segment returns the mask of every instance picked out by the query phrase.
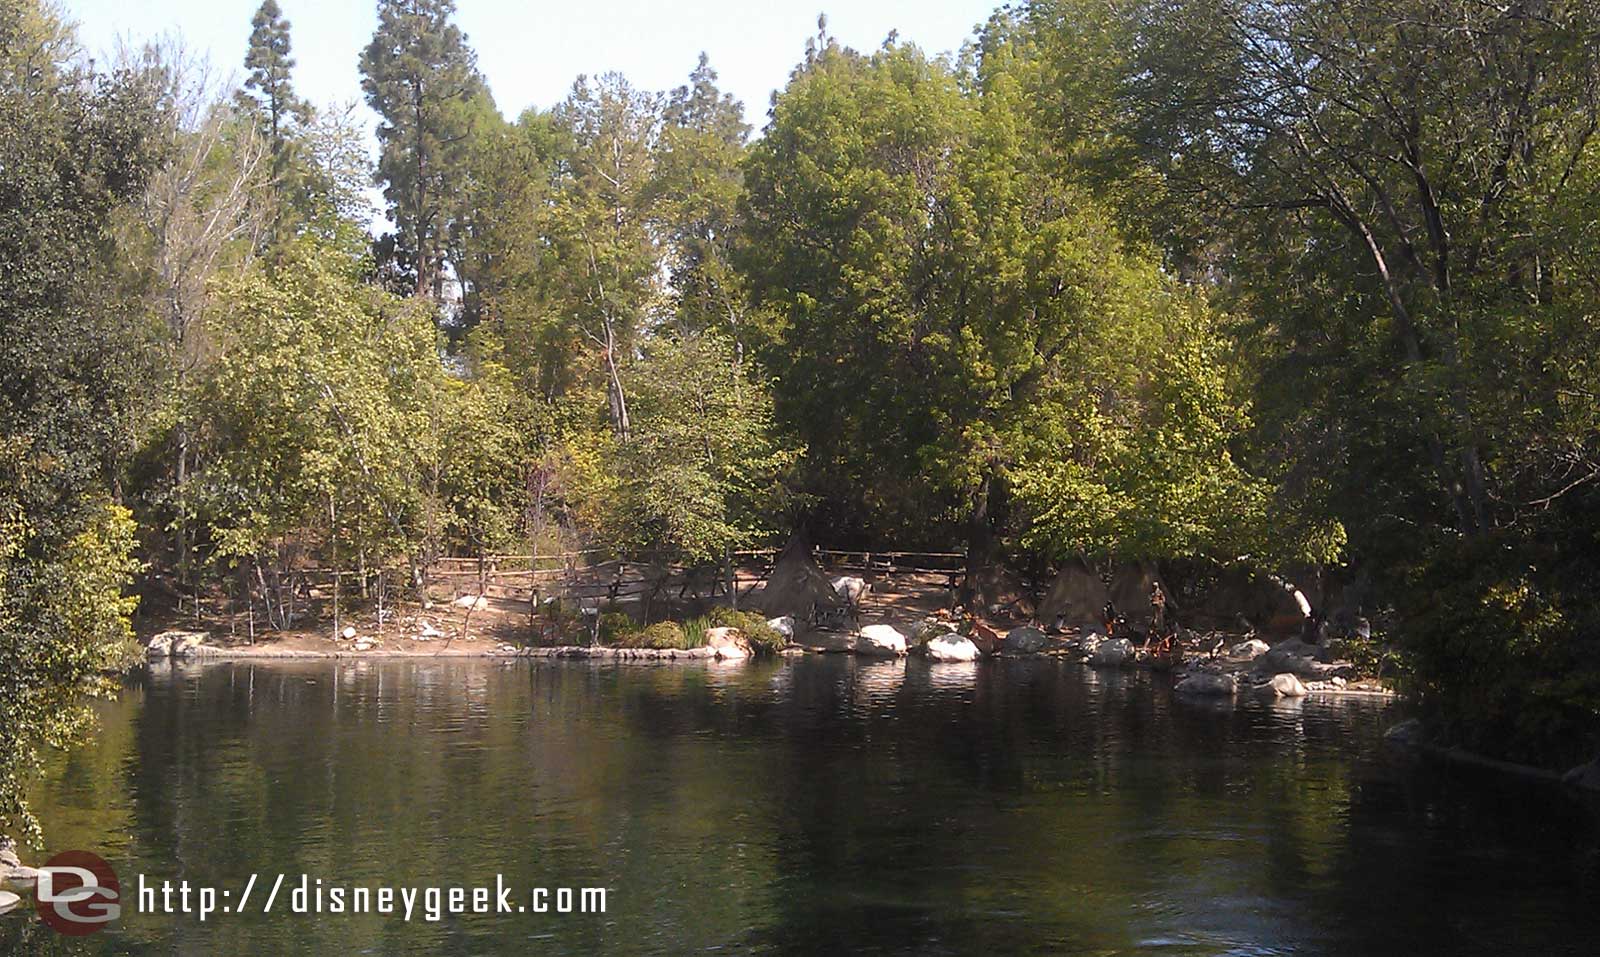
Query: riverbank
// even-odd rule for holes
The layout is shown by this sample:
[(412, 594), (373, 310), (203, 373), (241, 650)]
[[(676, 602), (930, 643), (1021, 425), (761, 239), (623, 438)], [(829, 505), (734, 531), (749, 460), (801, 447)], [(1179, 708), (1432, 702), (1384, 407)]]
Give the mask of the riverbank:
[[(1000, 631), (983, 622), (961, 622), (945, 617), (930, 617), (911, 625), (872, 624), (851, 632), (818, 630), (796, 632), (792, 619), (772, 620), (792, 638), (777, 655), (844, 654), (876, 659), (922, 656), (936, 663), (1025, 658), (1062, 659), (1104, 669), (1139, 669), (1172, 673), (1178, 692), (1201, 697), (1259, 693), (1282, 697), (1329, 694), (1393, 695), (1375, 676), (1361, 674), (1354, 664), (1329, 655), (1327, 649), (1290, 640), (1274, 646), (1255, 638), (1229, 644), (1216, 636), (1191, 636), (1164, 653), (1154, 653), (1125, 639), (1113, 639), (1097, 633), (1048, 634), (1031, 624)], [(733, 629), (710, 629), (705, 645), (687, 648), (629, 647), (570, 643), (530, 646), (480, 633), (446, 635), (429, 618), (407, 617), (405, 633), (377, 636), (349, 624), (339, 634), (290, 632), (251, 642), (194, 630), (164, 630), (149, 637), (144, 645), (150, 661), (208, 659), (254, 660), (376, 658), (572, 658), (625, 661), (744, 660), (758, 653)]]

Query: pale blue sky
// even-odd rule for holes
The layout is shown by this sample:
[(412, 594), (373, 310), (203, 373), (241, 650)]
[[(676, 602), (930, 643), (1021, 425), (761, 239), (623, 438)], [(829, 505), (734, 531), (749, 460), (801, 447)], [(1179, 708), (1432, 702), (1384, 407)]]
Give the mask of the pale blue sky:
[[(577, 74), (619, 70), (644, 89), (667, 90), (682, 83), (702, 50), (707, 51), (724, 87), (745, 102), (747, 119), (760, 130), (771, 90), (782, 86), (815, 29), (818, 12), (827, 11), (830, 32), (842, 42), (860, 49), (876, 48), (892, 28), (930, 52), (955, 51), (1000, 0), (805, 0), (795, 4), (754, 0), (684, 0), (674, 3), (622, 0), (539, 3), (526, 0), (457, 0), (458, 22), (467, 33), (501, 111), (512, 118), (530, 105), (548, 108), (565, 96)], [(57, 0), (71, 19), (79, 22), (81, 39), (91, 53), (113, 49), (119, 37), (138, 41), (176, 31), (192, 51), (207, 54), (215, 69), (239, 74), (251, 17), (261, 0)], [(278, 0), (292, 24), (297, 87), (303, 97), (320, 104), (361, 98), (356, 60), (376, 24), (373, 0)]]

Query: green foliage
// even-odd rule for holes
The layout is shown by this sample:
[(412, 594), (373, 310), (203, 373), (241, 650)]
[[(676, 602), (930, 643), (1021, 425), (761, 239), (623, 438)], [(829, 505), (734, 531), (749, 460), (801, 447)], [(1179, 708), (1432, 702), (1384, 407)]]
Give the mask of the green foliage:
[(715, 606), (706, 617), (710, 627), (735, 627), (749, 639), (754, 649), (759, 653), (773, 653), (785, 647), (787, 640), (768, 624), (764, 616), (756, 612), (736, 610), (723, 606)]
[[(1534, 541), (1504, 532), (1480, 541), (1442, 540), (1417, 557), (1407, 574), (1399, 631), (1414, 669), (1405, 685), (1445, 740), (1526, 763), (1565, 768), (1592, 758), (1600, 746), (1600, 623), (1593, 598), (1597, 573), (1594, 530), (1579, 520), (1564, 528), (1548, 524)], [(1574, 511), (1596, 506), (1592, 494), (1585, 503), (1573, 502)]]
[(734, 250), (741, 228), (738, 205), (743, 192), (742, 163), (748, 131), (740, 104), (715, 86), (717, 75), (703, 52), (688, 84), (671, 92), (663, 109), (661, 130), (656, 144), (653, 177), (647, 191), (650, 214), (662, 236), (677, 327), (686, 332), (712, 331), (733, 343), (741, 355), (764, 341), (769, 332), (748, 307), (746, 281), (734, 262)]
[(684, 650), (703, 644), (703, 633), (700, 641), (691, 643), (684, 629), (676, 622), (664, 621), (651, 624), (626, 635), (620, 643), (623, 647)]
[(379, 0), (377, 31), (361, 56), (362, 86), (370, 106), (382, 119), (377, 131), (381, 151), (377, 170), (401, 246), (415, 271), (415, 293), (438, 298), (449, 232), (460, 210), (454, 205), (470, 133), (479, 122), (493, 119), (493, 108), (465, 34), (451, 21), (455, 10), (453, 0)]
[[(438, 357), (435, 332), (428, 314), (360, 283), (343, 256), (303, 243), (270, 268), (252, 270), (224, 281), (215, 297), (213, 325), (221, 353), (198, 388), (203, 465), (196, 479), (199, 506), (224, 561), (260, 562), (307, 526), (338, 535), (353, 547), (365, 547), (374, 561), (408, 553), (428, 528), (424, 481), (442, 453), (436, 425), (450, 390)], [(339, 516), (337, 529), (326, 525), (330, 502)]]
[(680, 634), (683, 648), (702, 647), (706, 645), (706, 631), (716, 626), (708, 616), (700, 616), (684, 620), (677, 624)]
[(0, 264), (0, 440), (0, 684), (0, 827), (38, 834), (23, 798), (25, 782), (38, 768), (41, 749), (66, 745), (89, 721), (81, 695), (101, 689), (95, 678), (130, 661), (128, 619), (134, 604), (122, 591), (141, 565), (133, 559), (134, 527), (128, 511), (110, 501), (110, 481), (132, 441), (147, 400), (149, 335), (144, 313), (120, 281), (114, 219), (120, 206), (137, 196), (161, 155), (158, 79), (138, 72), (99, 78), (73, 60), (74, 39), (53, 13), (30, 0), (0, 0)]
[(622, 647), (684, 650), (706, 645), (705, 633), (710, 629), (725, 627), (737, 629), (746, 636), (757, 653), (773, 653), (785, 647), (786, 640), (768, 625), (760, 613), (734, 610), (723, 606), (715, 606), (708, 614), (678, 622), (668, 621), (658, 622), (641, 628), (624, 614), (602, 615), (601, 631), (606, 643)]
[(289, 21), (284, 17), (276, 0), (264, 0), (251, 21), (251, 31), (244, 65), (248, 73), (239, 100), (257, 115), (273, 155), (275, 174), (281, 176), (287, 173), (293, 123), (306, 119), (308, 108), (294, 93), (291, 74), (294, 66)]
[[(1242, 319), (1240, 366), (1254, 385), (1256, 424), (1248, 450), (1309, 512), (1337, 518), (1349, 534), (1348, 555), (1380, 585), (1378, 598), (1401, 622), (1394, 635), (1416, 659), (1416, 693), (1456, 738), (1501, 754), (1555, 761), (1563, 743), (1593, 751), (1594, 624), (1582, 610), (1597, 527), (1593, 509), (1580, 507), (1600, 470), (1596, 369), (1595, 184), (1599, 177), (1591, 3), (1557, 1), (1528, 11), (1457, 1), (1396, 0), (1356, 5), (1209, 0), (1115, 4), (1071, 1), (1033, 4), (1034, 25), (1053, 42), (1053, 70), (1081, 79), (1095, 69), (1120, 102), (1101, 122), (1128, 146), (1128, 168), (1160, 177), (1159, 230), (1178, 268), (1211, 284), (1216, 299)], [(1100, 24), (1126, 51), (1121, 59), (1074, 62), (1071, 40), (1085, 23)]]
[(769, 533), (768, 518), (779, 511), (777, 478), (795, 455), (779, 446), (773, 434), (767, 387), (750, 364), (739, 364), (727, 343), (707, 335), (652, 340), (643, 359), (630, 367), (626, 383), (631, 399), (631, 430), (626, 440), (599, 439), (602, 457), (578, 493), (598, 505), (597, 524), (607, 540), (628, 551), (648, 552), (694, 564), (722, 561), (732, 550), (751, 545)]
[(642, 633), (641, 627), (627, 612), (613, 611), (600, 614), (598, 625), (599, 643), (603, 645), (613, 645), (631, 648)]
[(1124, 557), (1189, 556), (1326, 559), (1343, 543), (1334, 522), (1286, 538), (1270, 524), (1283, 519), (1272, 482), (1251, 472), (1238, 456), (1249, 426), (1248, 400), (1233, 380), (1222, 322), (1202, 298), (1163, 276), (1151, 252), (1122, 238), (1066, 152), (1035, 113), (1029, 86), (1039, 82), (1036, 50), (1001, 16), (962, 73), (896, 43), (868, 57), (827, 44), (814, 51), (776, 101), (771, 126), (748, 163), (751, 271), (761, 300), (786, 318), (769, 358), (778, 373), (779, 417), (808, 443), (808, 479), (825, 499), (845, 503), (871, 531), (947, 541), (964, 529), (971, 553), (988, 562), (996, 535), (1052, 560), (1076, 553)]
[(122, 592), (143, 566), (133, 558), (135, 524), (127, 510), (103, 501), (89, 504), (84, 529), (67, 541), (56, 556), (38, 556), (39, 536), (14, 512), (0, 523), (0, 656), (8, 663), (0, 676), (0, 793), (0, 827), (20, 829), (36, 840), (37, 827), (23, 799), (25, 781), (38, 771), (42, 749), (68, 747), (93, 722), (82, 698), (113, 690), (101, 676), (127, 668), (139, 658), (128, 621), (138, 602)]

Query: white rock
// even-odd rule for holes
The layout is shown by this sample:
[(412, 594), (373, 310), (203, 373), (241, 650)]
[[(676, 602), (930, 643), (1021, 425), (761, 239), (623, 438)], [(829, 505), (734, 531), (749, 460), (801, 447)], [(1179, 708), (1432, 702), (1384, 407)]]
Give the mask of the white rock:
[(0, 865), (0, 887), (16, 890), (27, 890), (33, 888), (36, 883), (38, 872), (35, 868), (19, 865)]
[(1197, 672), (1187, 676), (1174, 686), (1174, 690), (1180, 693), (1209, 696), (1224, 696), (1236, 694), (1237, 682), (1234, 674), (1217, 674), (1206, 672)]
[(146, 646), (147, 658), (156, 659), (171, 657), (184, 657), (199, 653), (195, 650), (204, 645), (209, 636), (208, 632), (201, 632), (174, 630), (155, 635)]
[(469, 594), (458, 597), (453, 603), (456, 607), (473, 610), (483, 610), (487, 608), (489, 603), (487, 597), (483, 596)]
[(893, 626), (882, 624), (863, 627), (855, 644), (855, 650), (860, 654), (881, 657), (893, 657), (907, 654), (908, 645), (906, 636)]
[(1127, 639), (1111, 639), (1098, 643), (1090, 657), (1091, 665), (1102, 667), (1118, 667), (1126, 664), (1132, 660), (1134, 653), (1132, 642)]
[(709, 628), (705, 633), (706, 646), (710, 648), (714, 657), (726, 660), (742, 659), (751, 657), (753, 653), (752, 646), (744, 634), (736, 628), (728, 627)]
[(947, 633), (933, 637), (924, 646), (928, 659), (935, 661), (972, 661), (980, 657), (979, 649), (970, 639), (955, 633)]
[(1228, 653), (1230, 657), (1238, 658), (1253, 659), (1270, 651), (1270, 645), (1259, 639), (1251, 639), (1235, 644), (1230, 648)]
[(787, 640), (793, 640), (796, 632), (796, 620), (791, 616), (783, 616), (767, 620), (767, 625)]
[(1289, 673), (1281, 673), (1274, 676), (1267, 686), (1276, 696), (1293, 698), (1304, 697), (1309, 693), (1307, 688), (1296, 675)]
[(347, 626), (341, 631), (342, 637), (346, 640), (351, 640), (355, 638), (358, 632), (354, 626)]
[(352, 648), (358, 652), (362, 652), (371, 650), (377, 646), (377, 642), (373, 639), (368, 637), (363, 637), (354, 641)]
[(201, 632), (183, 634), (174, 641), (171, 646), (171, 655), (175, 658), (191, 658), (210, 653), (214, 650), (205, 643), (210, 634)]

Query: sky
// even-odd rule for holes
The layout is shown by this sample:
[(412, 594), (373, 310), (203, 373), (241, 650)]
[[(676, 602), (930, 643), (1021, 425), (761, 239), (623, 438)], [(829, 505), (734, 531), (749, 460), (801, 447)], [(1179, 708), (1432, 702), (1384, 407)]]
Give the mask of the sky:
[[(578, 75), (620, 70), (639, 88), (665, 91), (683, 83), (701, 51), (708, 53), (721, 85), (744, 102), (747, 119), (759, 131), (773, 90), (783, 85), (815, 30), (818, 12), (827, 12), (829, 31), (844, 44), (865, 50), (877, 47), (892, 29), (932, 53), (956, 50), (1001, 0), (815, 0), (795, 4), (760, 0), (681, 0), (671, 3), (630, 0), (548, 3), (525, 0), (457, 0), (457, 21), (468, 36), (500, 110), (512, 119), (530, 105), (548, 109), (563, 98)], [(192, 53), (205, 54), (215, 71), (240, 75), (252, 16), (261, 0), (56, 0), (78, 25), (81, 42), (92, 55), (114, 50), (119, 40), (137, 42), (177, 33)], [(319, 105), (362, 99), (356, 62), (376, 23), (374, 0), (278, 0), (291, 25), (299, 95)]]

